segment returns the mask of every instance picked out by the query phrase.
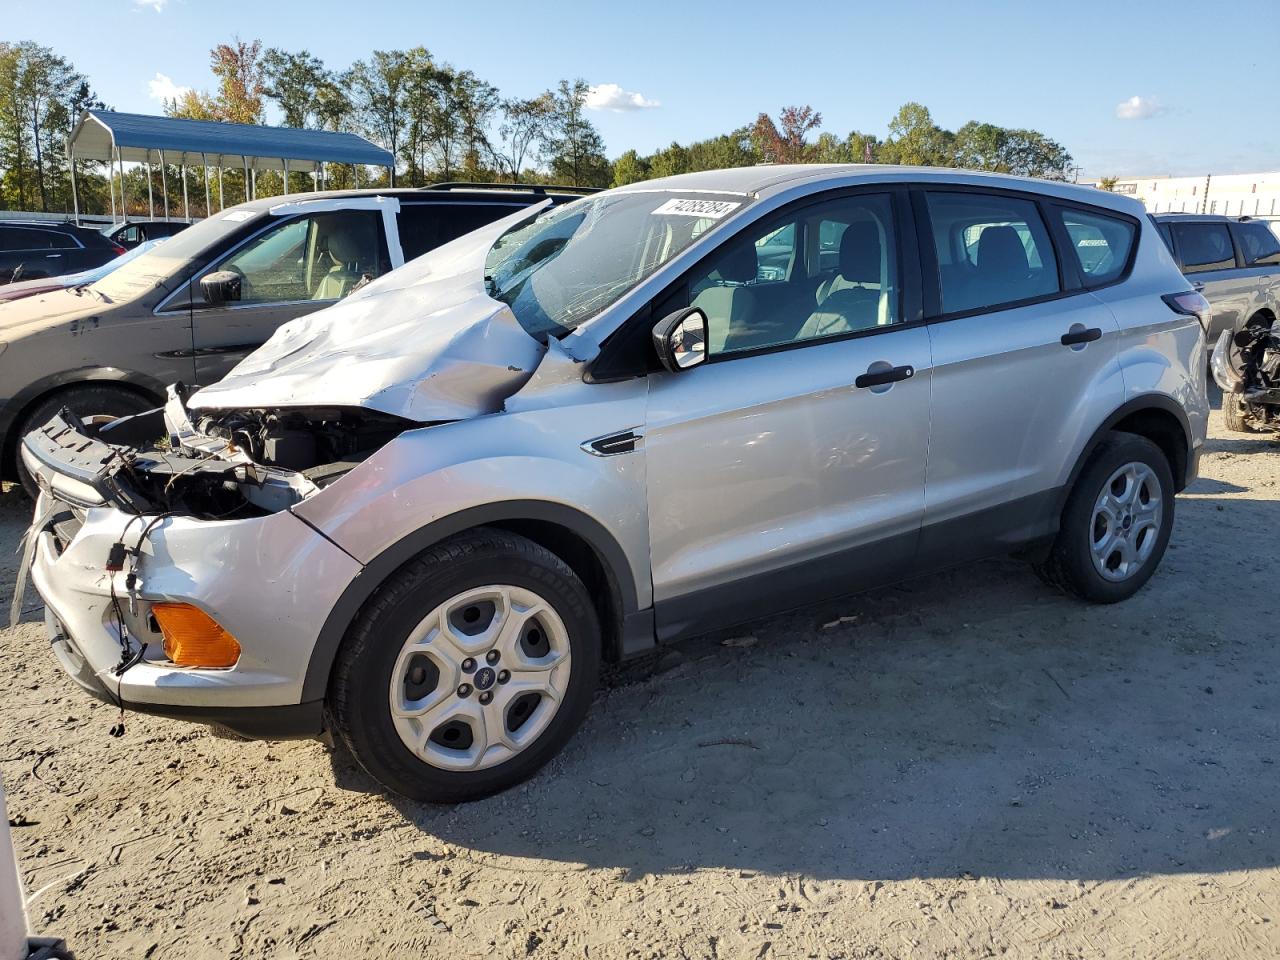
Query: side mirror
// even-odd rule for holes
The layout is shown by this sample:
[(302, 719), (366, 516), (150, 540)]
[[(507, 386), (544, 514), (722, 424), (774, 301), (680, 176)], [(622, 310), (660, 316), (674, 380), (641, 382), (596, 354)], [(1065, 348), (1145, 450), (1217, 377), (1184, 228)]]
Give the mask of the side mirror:
[(240, 301), (242, 294), (242, 276), (234, 271), (224, 270), (208, 274), (200, 280), (201, 291), (206, 302), (215, 307), (231, 301)]
[(707, 319), (701, 308), (687, 307), (670, 314), (656, 324), (653, 329), (653, 340), (656, 352), (664, 368), (672, 372), (678, 372), (700, 364), (707, 359)]

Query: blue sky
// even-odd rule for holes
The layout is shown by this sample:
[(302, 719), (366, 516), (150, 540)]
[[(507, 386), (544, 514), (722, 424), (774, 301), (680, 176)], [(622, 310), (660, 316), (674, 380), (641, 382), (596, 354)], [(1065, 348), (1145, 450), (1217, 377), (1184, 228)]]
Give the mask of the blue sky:
[(107, 104), (124, 111), (159, 112), (150, 90), (160, 74), (177, 86), (211, 87), (207, 50), (234, 35), (289, 49), (308, 48), (332, 67), (345, 67), (373, 50), (424, 45), (439, 59), (471, 69), (510, 95), (532, 95), (566, 77), (580, 76), (601, 89), (601, 102), (629, 109), (598, 109), (591, 114), (612, 156), (632, 147), (643, 152), (720, 133), (789, 104), (809, 103), (823, 114), (823, 129), (842, 135), (855, 128), (882, 136), (897, 106), (912, 99), (928, 105), (939, 125), (953, 129), (971, 119), (1036, 128), (1065, 144), (1088, 175), (1229, 173), (1280, 169), (1280, 63), (1275, 45), (1278, 0), (1126, 2), (837, 2), (621, 3), (412, 2), (408, 0), (254, 0), (5, 0), (6, 35), (51, 45), (87, 74)]

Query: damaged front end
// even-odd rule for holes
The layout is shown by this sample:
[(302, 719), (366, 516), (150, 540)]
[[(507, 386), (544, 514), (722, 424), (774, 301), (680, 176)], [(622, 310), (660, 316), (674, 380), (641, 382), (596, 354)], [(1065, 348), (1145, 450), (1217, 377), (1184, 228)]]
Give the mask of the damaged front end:
[(174, 385), (163, 408), (112, 422), (92, 437), (76, 416), (65, 411), (24, 438), (23, 458), (35, 479), (52, 497), (84, 508), (107, 504), (134, 515), (178, 514), (206, 520), (235, 519), (283, 511), (332, 483), (405, 430), (423, 425), (396, 416), (360, 408), (213, 411), (191, 418), (182, 385)]
[(1213, 377), (1224, 393), (1224, 409), (1229, 403), (1234, 416), (1255, 426), (1267, 428), (1280, 428), (1280, 338), (1271, 324), (1252, 323), (1236, 331), (1224, 331), (1215, 346), (1210, 363)]

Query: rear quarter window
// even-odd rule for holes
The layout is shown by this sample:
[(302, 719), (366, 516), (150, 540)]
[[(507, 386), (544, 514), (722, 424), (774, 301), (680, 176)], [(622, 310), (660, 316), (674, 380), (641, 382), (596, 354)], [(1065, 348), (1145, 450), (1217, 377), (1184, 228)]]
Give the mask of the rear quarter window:
[(440, 202), (426, 203), (402, 203), (398, 218), (398, 225), (401, 247), (406, 261), (411, 260), (433, 249), (522, 208), (525, 204), (478, 203), (468, 204)]
[(1280, 240), (1263, 221), (1251, 221), (1232, 225), (1232, 229), (1235, 233), (1243, 253), (1246, 266), (1265, 266), (1280, 265)]
[(1123, 273), (1129, 261), (1136, 237), (1136, 226), (1129, 220), (1104, 214), (1062, 207), (1059, 212), (1086, 286), (1095, 286), (1113, 281)]

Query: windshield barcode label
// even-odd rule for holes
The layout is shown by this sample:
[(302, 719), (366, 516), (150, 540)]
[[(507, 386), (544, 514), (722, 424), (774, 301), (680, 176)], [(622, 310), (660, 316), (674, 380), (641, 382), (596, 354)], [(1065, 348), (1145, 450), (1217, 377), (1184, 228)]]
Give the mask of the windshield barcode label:
[(683, 199), (675, 198), (667, 201), (653, 211), (654, 215), (672, 215), (689, 216), (710, 219), (720, 219), (742, 205), (738, 202), (717, 200), (691, 199)]

